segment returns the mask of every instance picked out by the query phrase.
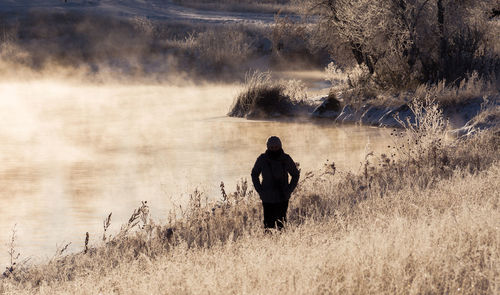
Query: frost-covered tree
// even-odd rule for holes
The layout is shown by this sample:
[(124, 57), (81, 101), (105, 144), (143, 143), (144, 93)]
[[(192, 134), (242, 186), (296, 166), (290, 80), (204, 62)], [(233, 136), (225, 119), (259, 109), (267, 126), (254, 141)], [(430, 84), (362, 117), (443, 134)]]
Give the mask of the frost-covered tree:
[(490, 43), (499, 41), (499, 37), (492, 34), (491, 13), (498, 1), (494, 0), (320, 0), (308, 0), (310, 11), (320, 15), (319, 30), (328, 46), (333, 49), (341, 47), (348, 50), (355, 61), (360, 65), (364, 64), (377, 82), (382, 85), (391, 86), (402, 86), (415, 81), (425, 82), (446, 79), (450, 81), (463, 77), (475, 70), (484, 75), (498, 71), (500, 67), (498, 53), (490, 50)]

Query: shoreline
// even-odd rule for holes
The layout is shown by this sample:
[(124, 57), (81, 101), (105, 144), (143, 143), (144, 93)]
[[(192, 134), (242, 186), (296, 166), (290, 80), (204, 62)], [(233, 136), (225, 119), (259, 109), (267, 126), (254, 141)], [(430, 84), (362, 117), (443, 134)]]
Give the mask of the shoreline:
[[(415, 115), (407, 103), (396, 106), (381, 106), (368, 103), (358, 108), (347, 105), (337, 100), (334, 102), (325, 95), (313, 99), (311, 104), (295, 106), (288, 114), (282, 114), (278, 112), (274, 113), (269, 116), (259, 116), (251, 113), (246, 116), (247, 119), (270, 119), (289, 118), (292, 120), (295, 118), (309, 118), (317, 120), (321, 120), (330, 121), (335, 124), (358, 124), (377, 127), (388, 128), (406, 128), (400, 123), (415, 124)], [(478, 118), (482, 113), (489, 112), (496, 112), (500, 107), (500, 101), (499, 97), (494, 97), (493, 101), (483, 98), (479, 98), (471, 99), (463, 103), (439, 107), (443, 116), (448, 122), (451, 132), (459, 136), (470, 134), (474, 128), (481, 130), (493, 128), (498, 126), (498, 115), (491, 118), (492, 122), (482, 121)]]

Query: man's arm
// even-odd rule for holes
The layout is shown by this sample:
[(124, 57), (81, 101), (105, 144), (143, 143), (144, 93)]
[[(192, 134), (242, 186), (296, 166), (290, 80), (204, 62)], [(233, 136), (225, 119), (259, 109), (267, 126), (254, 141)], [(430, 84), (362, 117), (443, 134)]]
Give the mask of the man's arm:
[(292, 193), (295, 189), (298, 183), (299, 177), (300, 177), (300, 173), (298, 169), (297, 168), (295, 163), (291, 157), (288, 157), (287, 162), (287, 166), (286, 164), (287, 171), (291, 176), (291, 180), (289, 186), (290, 193)]
[(262, 190), (262, 185), (260, 182), (259, 176), (262, 171), (262, 168), (259, 161), (260, 157), (257, 159), (251, 172), (252, 181), (255, 189), (259, 194)]

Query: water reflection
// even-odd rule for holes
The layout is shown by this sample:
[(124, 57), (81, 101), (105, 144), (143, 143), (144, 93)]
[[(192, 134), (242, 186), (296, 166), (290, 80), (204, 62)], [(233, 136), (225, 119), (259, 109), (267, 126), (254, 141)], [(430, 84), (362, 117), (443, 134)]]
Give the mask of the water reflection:
[[(23, 256), (34, 256), (34, 260), (52, 255), (59, 244), (72, 241), (71, 251), (81, 250), (85, 231), (91, 232), (91, 241), (97, 242), (102, 232), (102, 221), (112, 210), (113, 216), (111, 231), (118, 229), (141, 200), (149, 200), (153, 216), (157, 220), (165, 219), (173, 204), (181, 204), (197, 186), (213, 198), (219, 197), (219, 183), (224, 181), (228, 190), (234, 189), (237, 179), (248, 177), (257, 156), (264, 151), (266, 138), (272, 134), (281, 137), (286, 152), (299, 162), (303, 171), (319, 169), (327, 160), (334, 161), (339, 169), (359, 169), (368, 143), (370, 150), (381, 151), (387, 144), (387, 131), (382, 129), (356, 126), (335, 127), (329, 123), (252, 121), (224, 117), (239, 88), (232, 86), (172, 87), (168, 86), (111, 86), (73, 85), (42, 81), (28, 83), (0, 84), (0, 90), (3, 95), (0, 106), (4, 121), (0, 128), (0, 158), (3, 164), (0, 168), (0, 199), (2, 203), (0, 214), (1, 246), (5, 249), (11, 228), (17, 223), (19, 249)], [(5, 250), (0, 252), (0, 262), (8, 262)]]

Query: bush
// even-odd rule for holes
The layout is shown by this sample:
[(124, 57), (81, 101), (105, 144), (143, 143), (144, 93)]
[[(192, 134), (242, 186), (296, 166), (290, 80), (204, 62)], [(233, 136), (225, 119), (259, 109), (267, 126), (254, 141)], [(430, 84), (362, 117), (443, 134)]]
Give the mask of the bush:
[(293, 103), (289, 96), (285, 96), (285, 87), (277, 83), (271, 81), (271, 76), (269, 72), (260, 73), (258, 72), (254, 72), (247, 75), (244, 89), (237, 97), (228, 115), (234, 117), (266, 117), (278, 114), (289, 114), (294, 104)]
[[(476, 71), (462, 79), (453, 83), (447, 83), (445, 79), (434, 83), (420, 83), (411, 87), (410, 89), (391, 89), (385, 90), (376, 83), (370, 75), (366, 66), (355, 66), (344, 71), (339, 68), (332, 62), (325, 70), (326, 79), (332, 83), (330, 91), (337, 94), (342, 100), (344, 105), (348, 105), (355, 110), (360, 110), (366, 105), (385, 108), (390, 107), (399, 107), (415, 100), (420, 101), (431, 99), (444, 110), (448, 110), (461, 113), (465, 116), (474, 116), (479, 109), (481, 104), (491, 102), (483, 107), (487, 107), (497, 104), (500, 97), (498, 93), (499, 89), (494, 77), (489, 78), (480, 76)], [(472, 110), (470, 107), (478, 108)]]

